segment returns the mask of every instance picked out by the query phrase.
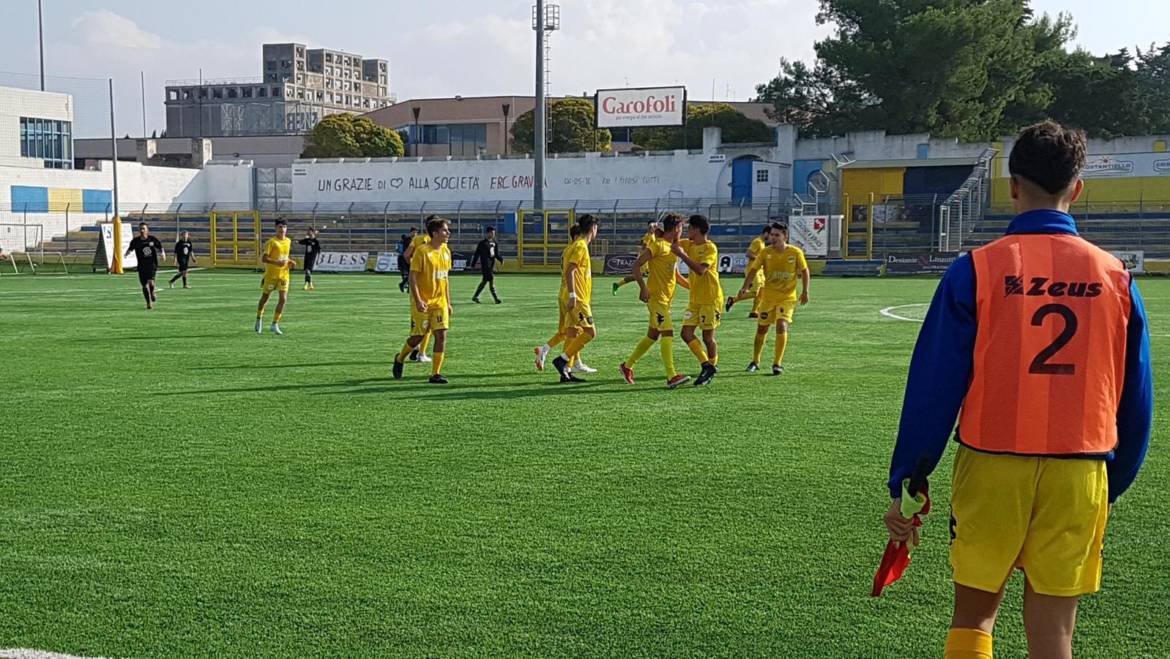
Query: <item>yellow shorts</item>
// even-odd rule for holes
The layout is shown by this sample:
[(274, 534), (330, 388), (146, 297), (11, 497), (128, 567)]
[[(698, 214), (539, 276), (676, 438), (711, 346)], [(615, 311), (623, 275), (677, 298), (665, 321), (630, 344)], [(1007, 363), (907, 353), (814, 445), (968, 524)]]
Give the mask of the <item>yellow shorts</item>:
[(703, 330), (715, 330), (720, 326), (722, 310), (720, 305), (701, 305), (691, 304), (687, 308), (684, 314), (682, 327), (698, 327)]
[(449, 328), (450, 321), (447, 307), (444, 303), (428, 304), (427, 312), (419, 312), (412, 301), (411, 306), (411, 336), (421, 336), (429, 331), (445, 330)]
[(647, 303), (647, 309), (649, 313), (649, 325), (650, 329), (662, 332), (667, 331), (672, 331), (673, 327), (670, 303), (652, 300)]
[(274, 291), (285, 292), (289, 291), (290, 279), (286, 277), (282, 278), (273, 278), (263, 277), (262, 280), (261, 289), (263, 293), (270, 293)]
[(1103, 540), (1108, 516), (1108, 482), (1104, 460), (1024, 457), (983, 453), (961, 446), (955, 460), (951, 513), (951, 560), (955, 583), (987, 592), (999, 592), (1014, 568), (1022, 568), (1034, 590), (1041, 595), (1072, 597), (1100, 590)]
[(562, 312), (560, 327), (562, 331), (574, 328), (581, 329), (590, 328), (594, 326), (594, 321), (591, 309), (590, 304), (578, 301), (571, 311), (564, 302), (560, 304)]
[(757, 311), (758, 315), (757, 321), (759, 326), (767, 326), (778, 322), (782, 320), (790, 324), (793, 322), (794, 311), (797, 304), (795, 300), (777, 303), (766, 300), (761, 300)]

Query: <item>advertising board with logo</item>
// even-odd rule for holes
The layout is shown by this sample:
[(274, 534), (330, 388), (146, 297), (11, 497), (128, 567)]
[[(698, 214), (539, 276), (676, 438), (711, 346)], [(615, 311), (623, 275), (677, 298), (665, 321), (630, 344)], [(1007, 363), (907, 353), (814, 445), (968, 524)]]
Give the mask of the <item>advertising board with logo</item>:
[(1125, 265), (1127, 270), (1135, 274), (1144, 274), (1144, 251), (1112, 251), (1111, 253), (1122, 261)]
[(958, 258), (959, 254), (920, 253), (907, 255), (903, 254), (896, 255), (892, 254), (887, 255), (885, 261), (885, 274), (890, 275), (940, 275), (946, 272), (950, 265)]
[(398, 261), (398, 252), (380, 252), (377, 257), (374, 272), (383, 273), (399, 272)]
[(803, 250), (808, 257), (828, 257), (829, 247), (830, 226), (835, 225), (839, 227), (842, 216), (791, 216), (788, 222), (790, 233), (790, 242)]
[(322, 252), (315, 266), (315, 270), (325, 272), (361, 272), (366, 270), (368, 256), (367, 252)]
[(595, 97), (596, 128), (650, 127), (655, 126), (680, 126), (685, 124), (686, 114), (686, 87), (661, 87), (659, 88), (641, 88), (597, 90)]
[(629, 275), (632, 271), (632, 266), (639, 254), (611, 254), (606, 257), (603, 274), (608, 275)]

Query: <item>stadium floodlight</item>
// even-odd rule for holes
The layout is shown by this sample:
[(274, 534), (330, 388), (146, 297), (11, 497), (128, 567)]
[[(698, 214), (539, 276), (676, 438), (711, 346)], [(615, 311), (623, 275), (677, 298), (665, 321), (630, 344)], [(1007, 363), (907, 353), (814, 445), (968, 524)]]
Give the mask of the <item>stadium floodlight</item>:
[(534, 117), (534, 185), (533, 201), (534, 209), (544, 209), (544, 172), (547, 147), (546, 107), (546, 62), (548, 54), (546, 46), (546, 32), (558, 30), (560, 26), (560, 6), (555, 4), (547, 4), (542, 0), (536, 0), (533, 10), (533, 29), (536, 34), (536, 71)]

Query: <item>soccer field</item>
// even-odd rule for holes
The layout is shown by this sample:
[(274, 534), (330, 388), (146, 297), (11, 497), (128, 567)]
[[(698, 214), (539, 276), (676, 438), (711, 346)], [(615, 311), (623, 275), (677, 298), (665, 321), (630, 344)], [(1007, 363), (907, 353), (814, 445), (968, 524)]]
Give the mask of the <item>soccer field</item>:
[[(659, 656), (896, 657), (941, 656), (950, 614), (947, 513), (952, 448), (932, 482), (936, 504), (907, 577), (875, 601), (868, 592), (884, 544), (885, 478), (917, 323), (881, 315), (882, 308), (928, 303), (936, 280), (812, 280), (812, 303), (797, 313), (783, 376), (770, 378), (771, 336), (762, 373), (745, 374), (754, 326), (745, 303), (727, 315), (719, 334), (722, 370), (710, 387), (666, 390), (657, 348), (639, 362), (637, 386), (625, 385), (616, 368), (646, 330), (645, 310), (632, 286), (611, 297), (608, 278), (596, 278), (593, 309), (600, 333), (584, 354), (601, 372), (582, 385), (558, 385), (555, 371), (534, 372), (531, 350), (555, 332), (557, 279), (550, 276), (501, 276), (497, 283), (504, 305), (469, 303), (478, 278), (455, 277), (445, 386), (427, 385), (428, 367), (408, 363), (404, 381), (391, 380), (390, 363), (408, 330), (408, 302), (395, 277), (320, 275), (316, 293), (301, 292), (297, 275), (280, 337), (252, 332), (259, 274), (196, 271), (192, 290), (160, 290), (157, 310), (146, 312), (134, 276), (0, 277), (0, 645), (100, 656), (486, 656)], [(1104, 591), (1082, 605), (1076, 649), (1081, 657), (1170, 657), (1170, 568), (1170, 462), (1165, 405), (1158, 408), (1150, 456), (1135, 485), (1114, 509), (1107, 538)], [(1166, 400), (1170, 280), (1141, 281), (1150, 314), (1158, 400)], [(997, 656), (1024, 656), (1019, 575), (1015, 576), (997, 630)], [(676, 338), (675, 363), (694, 376), (696, 361)], [(925, 306), (908, 306), (892, 313), (913, 320)]]

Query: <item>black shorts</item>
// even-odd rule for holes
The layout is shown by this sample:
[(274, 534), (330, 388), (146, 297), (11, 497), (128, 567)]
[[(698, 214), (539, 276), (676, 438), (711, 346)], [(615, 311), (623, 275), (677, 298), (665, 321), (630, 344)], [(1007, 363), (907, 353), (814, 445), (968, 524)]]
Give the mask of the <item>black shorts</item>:
[(155, 279), (157, 268), (145, 268), (139, 267), (137, 271), (140, 285), (145, 285), (150, 281)]
[(482, 271), (482, 276), (484, 281), (490, 282), (494, 282), (494, 271)]
[(177, 264), (178, 270), (182, 272), (189, 270), (189, 262), (180, 260)]
[(315, 257), (311, 259), (307, 258), (304, 260), (303, 269), (304, 271), (311, 272), (315, 269)]

